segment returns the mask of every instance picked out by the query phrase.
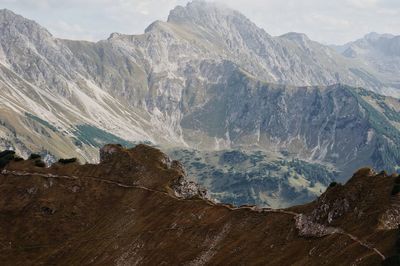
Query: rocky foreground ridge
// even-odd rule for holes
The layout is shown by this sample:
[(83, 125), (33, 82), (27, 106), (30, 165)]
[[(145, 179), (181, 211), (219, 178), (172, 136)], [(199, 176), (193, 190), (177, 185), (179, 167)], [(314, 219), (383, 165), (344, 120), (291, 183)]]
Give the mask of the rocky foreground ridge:
[(0, 260), (7, 265), (231, 265), (379, 265), (384, 261), (395, 260), (395, 243), (398, 237), (399, 215), (398, 192), (399, 176), (382, 173), (377, 174), (370, 169), (360, 169), (346, 185), (332, 184), (320, 198), (310, 204), (284, 209), (263, 209), (253, 206), (237, 207), (215, 203), (207, 197), (207, 192), (194, 183), (186, 180), (185, 171), (179, 162), (171, 160), (157, 149), (144, 145), (139, 145), (132, 149), (125, 149), (117, 145), (107, 145), (101, 149), (99, 165), (88, 164), (81, 165), (74, 160), (63, 160), (47, 169), (36, 155), (27, 160), (18, 159), (13, 152), (0, 152)]

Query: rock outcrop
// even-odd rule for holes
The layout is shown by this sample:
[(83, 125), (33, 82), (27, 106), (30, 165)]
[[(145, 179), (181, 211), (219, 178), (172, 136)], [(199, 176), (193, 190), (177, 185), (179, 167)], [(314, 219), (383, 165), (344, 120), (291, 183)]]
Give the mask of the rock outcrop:
[(335, 233), (340, 232), (340, 230), (336, 228), (332, 227), (325, 226), (325, 225), (314, 222), (312, 217), (307, 216), (303, 214), (300, 214), (295, 217), (296, 222), (295, 224), (300, 236), (309, 237), (321, 237), (329, 235)]
[(173, 182), (171, 186), (177, 197), (185, 199), (190, 199), (195, 197), (199, 197), (205, 199), (209, 198), (208, 194), (206, 190), (207, 189), (202, 188), (196, 183), (192, 181), (186, 180), (188, 179), (183, 176), (181, 176)]

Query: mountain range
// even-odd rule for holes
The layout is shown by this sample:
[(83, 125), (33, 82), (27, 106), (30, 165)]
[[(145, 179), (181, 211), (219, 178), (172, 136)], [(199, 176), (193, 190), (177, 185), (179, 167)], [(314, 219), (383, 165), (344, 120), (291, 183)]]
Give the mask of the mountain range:
[[(398, 36), (372, 34), (356, 42), (337, 47), (329, 47), (313, 41), (303, 34), (290, 33), (277, 37), (271, 36), (237, 11), (204, 1), (193, 1), (184, 7), (180, 6), (171, 11), (167, 21), (157, 21), (150, 25), (142, 35), (126, 35), (114, 33), (106, 40), (93, 42), (58, 39), (38, 24), (8, 10), (0, 10), (0, 148), (12, 149), (27, 158), (32, 152), (40, 153), (49, 164), (60, 158), (76, 157), (83, 162), (98, 162), (98, 148), (107, 143), (118, 143), (128, 146), (144, 143), (160, 146), (173, 157), (183, 161), (193, 180), (200, 181), (222, 201), (228, 200), (238, 204), (251, 203), (277, 207), (306, 201), (322, 192), (334, 180), (345, 181), (357, 168), (367, 165), (396, 172), (400, 158), (399, 111), (399, 61)], [(252, 178), (261, 169), (267, 170), (259, 180)], [(244, 196), (240, 199), (232, 199), (232, 195), (242, 191)], [(278, 179), (278, 173), (287, 173)], [(186, 156), (192, 153), (199, 156)]]
[(333, 47), (339, 52), (348, 58), (360, 61), (365, 65), (373, 67), (380, 76), (395, 88), (398, 88), (400, 67), (399, 68), (400, 58), (400, 36), (396, 36), (391, 34), (385, 34), (371, 33), (354, 42), (348, 43), (342, 46)]

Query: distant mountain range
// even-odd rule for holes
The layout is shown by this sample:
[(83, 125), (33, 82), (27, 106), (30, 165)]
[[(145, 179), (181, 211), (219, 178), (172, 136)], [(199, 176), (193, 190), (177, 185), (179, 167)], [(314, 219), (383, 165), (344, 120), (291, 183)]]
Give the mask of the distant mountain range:
[[(330, 183), (333, 175), (340, 180), (346, 180), (354, 170), (361, 166), (370, 165), (379, 169), (396, 170), (400, 159), (399, 143), (400, 102), (397, 98), (399, 88), (398, 37), (370, 35), (364, 39), (334, 49), (311, 40), (303, 34), (289, 33), (279, 37), (272, 37), (237, 11), (202, 1), (194, 1), (183, 7), (179, 6), (171, 11), (167, 22), (157, 21), (150, 25), (142, 35), (124, 35), (113, 32), (107, 40), (92, 42), (57, 39), (35, 22), (6, 10), (0, 10), (0, 148), (10, 148), (27, 157), (32, 151), (41, 153), (49, 163), (60, 157), (79, 157), (80, 161), (98, 162), (97, 148), (106, 143), (120, 143), (127, 146), (144, 142), (163, 147), (179, 159), (185, 157), (186, 151), (202, 154), (201, 161), (207, 165), (206, 170), (226, 164), (208, 160), (232, 151), (247, 154), (260, 153), (265, 163), (282, 162), (282, 167), (276, 170), (268, 169), (269, 182), (251, 183), (245, 177), (260, 167), (260, 161), (235, 169), (241, 176), (228, 193), (246, 187), (246, 197), (238, 202), (251, 201), (272, 205), (279, 196), (266, 189), (272, 185), (283, 194), (289, 190), (290, 202), (305, 198), (303, 192), (312, 183), (317, 184), (312, 190), (313, 197)], [(189, 158), (184, 166), (191, 172), (203, 176)], [(208, 180), (206, 184), (211, 191), (225, 189)], [(315, 173), (323, 171), (324, 180), (315, 180)], [(221, 170), (228, 180), (231, 176), (228, 167)], [(275, 174), (283, 172), (289, 174), (278, 181)], [(298, 161), (302, 167), (294, 164), (288, 166), (288, 161)], [(292, 180), (289, 176), (297, 176), (300, 180)]]
[(333, 47), (339, 52), (346, 57), (356, 60), (365, 65), (373, 68), (377, 76), (380, 76), (380, 79), (385, 81), (386, 84), (398, 90), (400, 82), (400, 36), (396, 36), (389, 34), (370, 33), (363, 38), (353, 42), (340, 46)]

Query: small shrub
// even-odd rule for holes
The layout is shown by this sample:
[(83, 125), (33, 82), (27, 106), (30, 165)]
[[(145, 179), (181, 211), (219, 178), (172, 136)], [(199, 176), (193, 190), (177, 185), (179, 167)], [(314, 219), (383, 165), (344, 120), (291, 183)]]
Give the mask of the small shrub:
[(40, 168), (46, 167), (46, 165), (43, 161), (39, 160), (36, 160), (35, 163), (36, 168), (37, 167), (42, 167)]
[(2, 168), (6, 166), (11, 160), (13, 160), (15, 153), (16, 152), (7, 150), (0, 153), (0, 168)]
[(0, 169), (4, 167), (8, 164), (9, 161), (2, 158), (0, 158)]
[(15, 155), (15, 151), (8, 150), (4, 150), (6, 151), (0, 152), (0, 158), (7, 157), (13, 155)]
[(330, 182), (329, 188), (332, 188), (338, 185), (338, 183), (336, 182), (332, 182), (331, 184)]
[(58, 162), (62, 164), (68, 164), (77, 162), (77, 158), (70, 158), (68, 159), (60, 159)]
[(387, 172), (384, 170), (383, 170), (377, 175), (380, 175), (387, 176)]
[(32, 153), (29, 158), (29, 160), (39, 159), (42, 157), (38, 154)]
[(393, 196), (398, 194), (400, 191), (400, 185), (399, 184), (395, 184), (392, 190), (392, 193), (391, 193)]
[(17, 156), (15, 157), (14, 158), (15, 163), (16, 162), (22, 161), (25, 160), (21, 157)]

